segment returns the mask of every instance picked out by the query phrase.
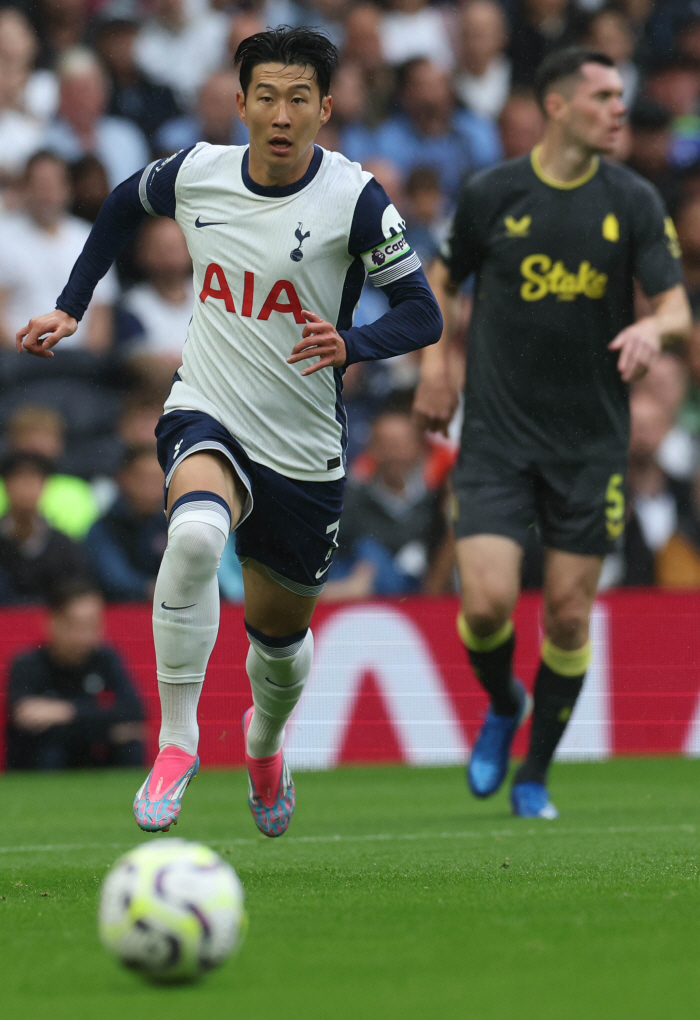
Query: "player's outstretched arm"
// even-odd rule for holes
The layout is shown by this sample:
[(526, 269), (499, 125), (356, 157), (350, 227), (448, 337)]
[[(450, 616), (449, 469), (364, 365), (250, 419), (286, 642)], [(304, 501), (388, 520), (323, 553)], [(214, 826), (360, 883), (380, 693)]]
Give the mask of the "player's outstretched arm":
[(178, 170), (190, 150), (188, 149), (137, 172), (114, 189), (104, 202), (81, 253), (72, 269), (68, 282), (58, 298), (55, 311), (32, 319), (16, 336), (17, 351), (25, 350), (39, 357), (53, 357), (52, 348), (63, 338), (74, 333), (88, 306), (98, 282), (107, 272), (119, 254), (131, 239), (139, 225), (151, 214), (174, 216), (175, 205), (174, 186)]
[(51, 312), (31, 319), (29, 323), (16, 333), (16, 347), (18, 352), (27, 352), (41, 358), (54, 358), (52, 348), (62, 339), (73, 334), (77, 330), (78, 324), (76, 319), (60, 309), (56, 309)]
[(629, 384), (642, 378), (665, 345), (684, 339), (689, 333), (692, 323), (691, 311), (685, 288), (679, 284), (649, 299), (654, 313), (642, 319), (623, 330), (609, 345), (610, 351), (619, 351), (618, 368), (623, 380)]
[(420, 380), (416, 390), (413, 407), (414, 416), (420, 429), (446, 433), (458, 405), (459, 395), (450, 373), (449, 350), (454, 328), (454, 306), (457, 289), (450, 278), (449, 268), (438, 258), (429, 268), (427, 277), (443, 318), (442, 335), (438, 343), (424, 348), (422, 355)]

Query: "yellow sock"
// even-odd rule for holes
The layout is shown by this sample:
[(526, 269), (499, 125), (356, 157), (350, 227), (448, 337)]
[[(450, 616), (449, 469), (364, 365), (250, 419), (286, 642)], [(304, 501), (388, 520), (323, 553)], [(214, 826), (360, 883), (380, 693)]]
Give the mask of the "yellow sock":
[(493, 634), (483, 638), (476, 635), (471, 630), (462, 612), (457, 616), (457, 628), (459, 636), (465, 646), (470, 650), (476, 652), (490, 652), (504, 644), (511, 636), (514, 630), (513, 623), (510, 619)]
[(542, 661), (554, 672), (565, 677), (574, 677), (583, 675), (589, 666), (591, 658), (591, 644), (589, 639), (581, 648), (570, 651), (561, 649), (555, 645), (546, 637), (543, 642), (541, 651)]

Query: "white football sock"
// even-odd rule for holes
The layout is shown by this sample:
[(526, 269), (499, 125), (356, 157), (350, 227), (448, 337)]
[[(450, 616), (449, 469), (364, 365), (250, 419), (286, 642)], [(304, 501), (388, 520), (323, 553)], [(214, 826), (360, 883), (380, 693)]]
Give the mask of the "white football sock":
[(176, 502), (170, 516), (168, 543), (160, 568), (154, 592), (153, 630), (162, 714), (162, 723), (159, 740), (161, 748), (168, 745), (178, 746), (190, 754), (196, 753), (198, 734), (196, 711), (208, 660), (215, 643), (219, 622), (219, 593), (216, 575), (230, 529), (230, 514), (224, 500), (212, 493), (197, 492), (189, 494)]
[(314, 643), (312, 631), (308, 630), (303, 638), (292, 642), (284, 647), (269, 646), (260, 640), (261, 634), (252, 635), (249, 629), (248, 636), (251, 643), (247, 658), (246, 666), (251, 685), (255, 709), (247, 734), (247, 753), (257, 759), (275, 754), (282, 747), (286, 723), (300, 698), (311, 670)]
[(199, 731), (197, 720), (197, 707), (203, 683), (165, 683), (160, 680), (158, 684), (161, 709), (161, 726), (159, 738), (159, 749), (169, 746), (177, 746), (190, 755), (195, 755), (198, 747)]

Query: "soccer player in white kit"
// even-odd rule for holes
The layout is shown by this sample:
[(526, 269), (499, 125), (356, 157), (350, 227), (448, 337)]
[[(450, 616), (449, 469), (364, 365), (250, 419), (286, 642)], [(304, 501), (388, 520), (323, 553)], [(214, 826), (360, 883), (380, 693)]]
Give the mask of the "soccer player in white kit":
[[(154, 163), (117, 187), (107, 199), (54, 311), (31, 320), (17, 335), (18, 349), (49, 358), (56, 343), (74, 332), (98, 281), (147, 215), (173, 216), (183, 229), (193, 261), (195, 305), (180, 368), (156, 431), (159, 457), (165, 473), (168, 543), (154, 590), (153, 626), (162, 719), (156, 763), (133, 801), (136, 820), (145, 831), (165, 831), (178, 819), (183, 793), (199, 766), (197, 705), (219, 625), (218, 565), (230, 531), (234, 529), (245, 584), (245, 620), (250, 646), (246, 662), (254, 704), (243, 716), (250, 806), (257, 827), (269, 837), (284, 833), (295, 805), (294, 786), (282, 752), (285, 724), (299, 699), (311, 669), (314, 640), (309, 625), (338, 541), (345, 470), (346, 420), (342, 402), (343, 369), (355, 362), (389, 357), (435, 343), (441, 335), (441, 315), (419, 263), (404, 234), (405, 224), (379, 184), (359, 166), (314, 144), (317, 132), (331, 115), (330, 81), (338, 53), (327, 37), (305, 28), (279, 28), (243, 40), (234, 59), (240, 70), (239, 114), (249, 129), (249, 147), (200, 144)], [(390, 310), (372, 325), (353, 328), (351, 320), (367, 275), (388, 294)]]

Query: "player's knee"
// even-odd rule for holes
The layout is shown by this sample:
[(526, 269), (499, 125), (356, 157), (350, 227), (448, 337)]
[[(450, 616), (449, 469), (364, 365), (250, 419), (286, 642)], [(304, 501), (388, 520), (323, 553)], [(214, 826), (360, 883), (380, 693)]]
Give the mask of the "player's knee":
[(509, 620), (512, 609), (512, 603), (504, 597), (495, 596), (481, 600), (477, 603), (471, 602), (469, 606), (463, 604), (463, 614), (472, 633), (481, 638), (487, 637), (499, 630)]
[(177, 557), (178, 565), (190, 582), (205, 581), (214, 576), (218, 570), (220, 562), (226, 543), (226, 538), (221, 529), (207, 521), (189, 519), (181, 522), (176, 522), (177, 526), (169, 529), (167, 555)]
[(548, 637), (557, 647), (568, 650), (580, 647), (584, 644), (588, 638), (589, 615), (588, 607), (574, 599), (562, 601), (546, 607), (546, 628)]

